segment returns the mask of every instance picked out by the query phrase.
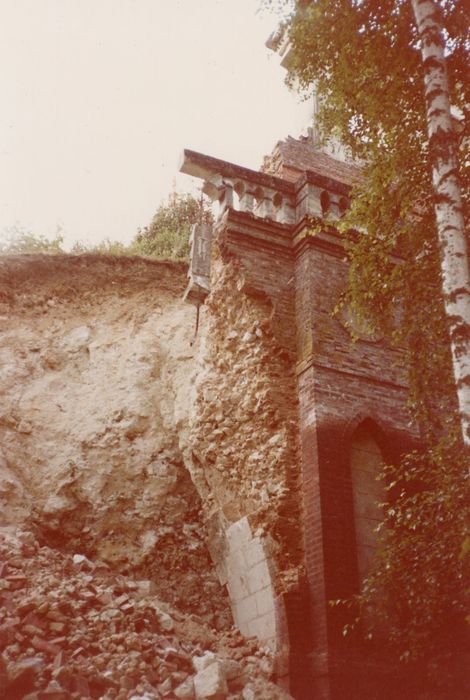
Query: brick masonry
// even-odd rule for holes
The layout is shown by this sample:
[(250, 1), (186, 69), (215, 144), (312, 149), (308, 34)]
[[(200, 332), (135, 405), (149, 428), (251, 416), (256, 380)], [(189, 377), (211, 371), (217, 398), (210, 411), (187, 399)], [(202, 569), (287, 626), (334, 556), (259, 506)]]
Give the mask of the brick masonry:
[[(365, 537), (366, 521), (358, 519), (358, 501), (353, 489), (351, 450), (358, 428), (369, 433), (386, 460), (396, 460), (418, 437), (410, 427), (406, 406), (407, 390), (402, 354), (383, 339), (363, 334), (353, 343), (346, 318), (332, 314), (347, 281), (348, 269), (342, 237), (329, 225), (314, 236), (305, 235), (310, 226), (309, 211), (318, 214), (319, 187), (328, 186), (335, 196), (343, 196), (358, 173), (357, 169), (322, 157), (308, 169), (309, 158), (297, 162), (298, 177), (294, 179), (295, 161), (289, 157), (298, 147), (279, 148), (269, 171), (297, 185), (296, 224), (281, 223), (227, 207), (216, 227), (216, 247), (225, 266), (236, 260), (239, 279), (237, 285), (240, 294), (270, 301), (270, 322), (276, 342), (285, 355), (287, 369), (296, 375), (301, 476), (300, 490), (294, 494), (302, 507), (302, 541), (306, 576), (282, 590), (276, 587), (275, 572), (261, 542), (243, 518), (229, 527), (228, 584), (235, 619), (243, 631), (271, 641), (274, 634), (281, 664), (290, 677), (290, 689), (298, 699), (335, 700), (365, 697), (362, 685), (365, 656), (354, 640), (343, 639), (342, 628), (347, 619), (343, 611), (330, 605), (331, 600), (347, 597), (359, 590), (361, 575), (357, 544)], [(382, 697), (395, 697), (387, 684)]]
[[(368, 424), (385, 458), (395, 458), (417, 437), (410, 430), (406, 406), (407, 390), (403, 364), (399, 350), (390, 348), (383, 339), (365, 338), (353, 343), (345, 322), (332, 313), (346, 282), (347, 270), (341, 239), (331, 234), (304, 238), (289, 231), (289, 227), (230, 210), (225, 215), (218, 241), (227, 259), (234, 257), (241, 263), (242, 277), (239, 288), (247, 294), (265, 294), (273, 304), (273, 325), (278, 341), (290, 356), (297, 378), (302, 477), (303, 532), (307, 581), (303, 597), (298, 593), (304, 615), (295, 618), (295, 605), (284, 596), (281, 602), (288, 620), (284, 632), (279, 625), (275, 633), (286, 636), (290, 652), (290, 687), (297, 697), (331, 700), (344, 697), (344, 687), (349, 683), (343, 660), (349, 659), (357, 689), (361, 687), (357, 675), (362, 662), (356, 651), (345, 644), (341, 632), (345, 619), (328, 601), (349, 596), (358, 590), (360, 579), (355, 527), (354, 499), (350, 461), (351, 443), (355, 429), (362, 424)], [(272, 621), (264, 623), (255, 605), (256, 597), (250, 590), (239, 603), (240, 590), (235, 595), (235, 616), (244, 631), (257, 634), (263, 624), (273, 631)], [(312, 622), (306, 639), (304, 630), (306, 609)], [(269, 610), (273, 615), (270, 595)], [(276, 646), (283, 648), (279, 638)]]

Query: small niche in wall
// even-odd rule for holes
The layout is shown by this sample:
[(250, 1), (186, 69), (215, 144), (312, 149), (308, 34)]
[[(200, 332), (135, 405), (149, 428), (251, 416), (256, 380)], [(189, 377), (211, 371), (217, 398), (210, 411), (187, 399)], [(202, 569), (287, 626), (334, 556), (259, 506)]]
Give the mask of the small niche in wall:
[(383, 459), (382, 452), (373, 434), (373, 427), (368, 420), (358, 426), (353, 435), (351, 445), (350, 460), (354, 513), (354, 522), (356, 537), (357, 561), (359, 576), (359, 580), (361, 584), (371, 571), (378, 546), (378, 534), (375, 530), (383, 518), (383, 510), (381, 505), (385, 500), (386, 494), (384, 482), (378, 479)]
[(346, 212), (349, 208), (350, 204), (349, 200), (345, 197), (340, 197), (338, 204), (339, 216), (342, 217), (344, 216)]
[(329, 193), (326, 191), (322, 191), (320, 195), (320, 203), (322, 211), (323, 216), (325, 216), (329, 213), (331, 205), (331, 199)]

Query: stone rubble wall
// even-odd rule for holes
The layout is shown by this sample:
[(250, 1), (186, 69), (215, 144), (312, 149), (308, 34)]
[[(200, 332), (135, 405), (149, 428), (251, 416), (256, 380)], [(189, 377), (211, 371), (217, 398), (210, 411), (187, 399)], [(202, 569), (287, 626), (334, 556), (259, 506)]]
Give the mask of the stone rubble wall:
[(285, 591), (297, 585), (302, 572), (302, 541), (298, 500), (298, 434), (295, 380), (291, 357), (279, 343), (272, 328), (278, 323), (272, 303), (266, 294), (252, 294), (246, 284), (246, 271), (236, 258), (224, 258), (215, 244), (210, 294), (203, 309), (205, 320), (196, 373), (196, 397), (190, 416), (190, 431), (185, 455), (188, 466), (204, 505), (204, 514), (209, 530), (209, 545), (221, 582), (227, 584), (234, 618), (243, 632), (255, 635), (275, 648), (279, 644), (277, 619), (280, 614), (276, 600)]

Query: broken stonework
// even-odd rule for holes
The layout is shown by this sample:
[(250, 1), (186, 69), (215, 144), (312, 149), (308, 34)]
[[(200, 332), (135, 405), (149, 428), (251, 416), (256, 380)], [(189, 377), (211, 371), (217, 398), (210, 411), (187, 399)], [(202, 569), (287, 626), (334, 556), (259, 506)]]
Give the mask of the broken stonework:
[(189, 617), (150, 594), (143, 596), (137, 581), (114, 572), (101, 562), (94, 561), (84, 570), (80, 568), (84, 561), (40, 545), (31, 533), (7, 528), (0, 528), (0, 697), (32, 700), (100, 697), (104, 700), (139, 698), (154, 700), (161, 698), (208, 698), (240, 700), (243, 689), (254, 680), (259, 680), (270, 695), (261, 694), (257, 697), (285, 698), (283, 692), (272, 683), (272, 653), (259, 647), (254, 640), (245, 640), (236, 629), (218, 633), (195, 615)]
[(197, 673), (194, 678), (194, 686), (197, 700), (222, 700), (226, 697), (228, 690), (226, 679), (221, 665), (219, 661), (215, 660)]
[(203, 326), (196, 383), (196, 399), (190, 415), (190, 431), (184, 453), (192, 478), (201, 496), (206, 520), (209, 524), (209, 546), (221, 583), (227, 584), (235, 622), (245, 634), (255, 635), (266, 643), (276, 646), (276, 598), (284, 591), (296, 586), (302, 571), (302, 539), (299, 529), (297, 404), (292, 359), (276, 338), (273, 306), (268, 298), (245, 292), (243, 288), (243, 272), (234, 261), (224, 262), (215, 244), (212, 274), (212, 291), (206, 302), (206, 320)]
[(193, 666), (196, 672), (202, 671), (214, 662), (216, 658), (213, 652), (207, 651), (201, 656), (195, 656), (192, 660)]
[[(260, 680), (272, 697), (284, 697), (275, 683), (278, 664), (273, 650), (233, 628), (227, 587), (238, 573), (246, 577), (248, 589), (253, 589), (259, 557), (271, 559), (273, 576), (280, 564), (275, 518), (269, 519), (269, 498), (283, 490), (276, 482), (268, 499), (251, 494), (249, 514), (233, 497), (237, 478), (216, 482), (198, 464), (201, 385), (196, 388), (195, 377), (203, 365), (202, 383), (208, 382), (208, 407), (216, 412), (211, 439), (221, 460), (230, 453), (229, 435), (219, 432), (228, 416), (213, 400), (213, 346), (208, 359), (197, 347), (208, 342), (207, 317), (203, 312), (199, 338), (193, 343), (193, 310), (180, 300), (185, 282), (184, 269), (176, 264), (95, 256), (16, 256), (0, 262), (0, 331), (0, 387), (4, 393), (0, 421), (0, 490), (7, 503), (0, 516), (0, 696), (24, 696), (31, 700), (97, 697), (106, 700), (213, 697), (241, 700), (243, 688), (251, 681)], [(234, 334), (227, 339), (227, 358), (239, 372), (242, 360), (237, 344), (244, 346), (250, 372), (260, 375), (256, 403), (271, 402), (269, 380), (262, 363), (270, 357), (269, 323), (257, 318), (267, 310), (234, 297)], [(273, 427), (253, 451), (246, 474), (264, 473), (263, 461), (271, 456), (282, 471), (287, 461), (289, 423), (272, 415)], [(260, 602), (259, 612), (273, 614), (273, 597)], [(247, 425), (234, 442), (237, 450), (249, 438)], [(247, 602), (234, 600), (231, 607), (237, 615)], [(193, 668), (193, 658), (205, 658), (205, 668)], [(265, 586), (265, 572), (259, 579), (274, 597), (274, 587)], [(254, 368), (259, 346), (263, 362)], [(228, 533), (242, 533), (242, 543)], [(249, 570), (237, 569), (239, 559)], [(236, 320), (240, 309), (247, 319)], [(213, 338), (219, 343), (221, 328)]]

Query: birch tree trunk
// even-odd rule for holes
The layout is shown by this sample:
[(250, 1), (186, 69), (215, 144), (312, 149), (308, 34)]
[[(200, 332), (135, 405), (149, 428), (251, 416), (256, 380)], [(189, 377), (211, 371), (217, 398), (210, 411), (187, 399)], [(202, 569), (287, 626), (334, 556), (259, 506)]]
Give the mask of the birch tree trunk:
[(441, 251), (441, 267), (445, 309), (450, 322), (451, 350), (464, 444), (470, 448), (470, 277), (467, 245), (459, 180), (456, 136), (452, 122), (444, 48), (439, 9), (435, 0), (411, 0), (421, 44), (421, 49), (424, 71), (425, 93), (430, 154), (431, 158), (437, 230)]

